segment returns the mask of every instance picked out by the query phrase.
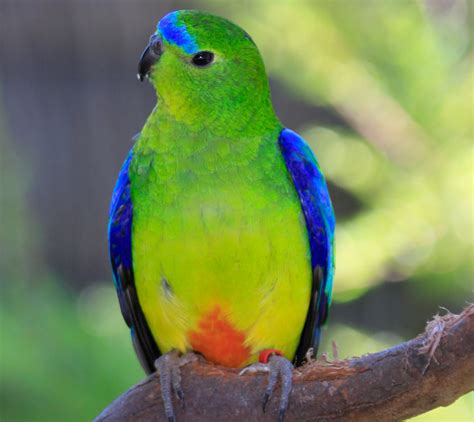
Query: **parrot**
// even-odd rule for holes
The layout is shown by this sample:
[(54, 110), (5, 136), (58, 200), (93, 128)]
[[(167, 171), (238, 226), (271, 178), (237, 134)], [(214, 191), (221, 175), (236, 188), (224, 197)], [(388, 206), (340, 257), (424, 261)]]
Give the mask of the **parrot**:
[(334, 272), (334, 241), (335, 217), (325, 179), (314, 154), (303, 138), (280, 122), (273, 108), (267, 74), (257, 46), (248, 33), (225, 18), (198, 10), (178, 10), (165, 15), (159, 22), (139, 60), (137, 77), (142, 81), (147, 79), (156, 91), (157, 103), (138, 134), (120, 171), (111, 200), (108, 230), (109, 252), (120, 309), (130, 330), (134, 349), (146, 373), (158, 372), (167, 421), (175, 421), (172, 393), (184, 401), (179, 368), (200, 356), (215, 364), (251, 372), (268, 372), (268, 381), (263, 401), (263, 411), (278, 379), (282, 386), (278, 418), (283, 420), (292, 386), (292, 368), (304, 363), (309, 348), (317, 352), (322, 327), (327, 319), (331, 303)]

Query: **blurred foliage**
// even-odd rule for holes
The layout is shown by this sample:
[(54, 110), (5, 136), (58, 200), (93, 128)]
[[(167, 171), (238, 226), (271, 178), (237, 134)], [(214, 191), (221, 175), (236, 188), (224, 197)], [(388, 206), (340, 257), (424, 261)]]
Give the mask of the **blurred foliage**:
[(0, 316), (2, 322), (1, 385), (0, 400), (2, 421), (84, 421), (91, 420), (116, 397), (142, 378), (143, 374), (130, 343), (128, 331), (123, 323), (112, 286), (93, 286), (93, 290), (85, 291), (78, 299), (66, 293), (56, 280), (42, 278), (35, 281), (41, 284), (41, 288), (35, 288), (33, 296), (31, 287), (24, 285), (10, 292), (6, 298), (2, 294)]
[[(353, 302), (386, 281), (410, 283), (420, 302), (428, 297), (435, 303), (462, 303), (472, 299), (473, 251), (473, 80), (472, 3), (468, 1), (357, 0), (269, 1), (226, 2), (214, 0), (201, 0), (198, 5), (236, 21), (250, 33), (261, 50), (270, 75), (287, 86), (292, 93), (308, 103), (333, 109), (347, 124), (323, 127), (315, 121), (301, 131), (314, 149), (329, 181), (361, 204), (357, 210), (337, 222), (337, 264), (334, 302)], [(119, 311), (112, 282), (93, 284), (79, 294), (48, 274), (36, 257), (37, 239), (42, 235), (26, 202), (28, 179), (28, 157), (22, 157), (9, 142), (0, 110), (0, 245), (10, 245), (0, 252), (1, 295), (0, 299), (1, 419), (7, 421), (82, 421), (91, 419), (118, 394), (143, 377)], [(375, 333), (352, 327), (344, 324), (329, 322), (321, 350), (331, 350), (331, 340), (337, 341), (341, 358), (379, 350), (404, 340), (396, 333), (386, 331)], [(444, 420), (465, 421), (474, 419), (473, 394), (467, 395), (448, 408), (438, 409), (416, 418), (422, 421)]]

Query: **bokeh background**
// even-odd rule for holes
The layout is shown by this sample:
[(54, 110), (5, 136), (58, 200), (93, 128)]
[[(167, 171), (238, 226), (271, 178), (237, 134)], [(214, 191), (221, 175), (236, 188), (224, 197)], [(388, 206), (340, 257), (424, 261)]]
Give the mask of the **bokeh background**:
[[(337, 263), (333, 312), (325, 334), (322, 351), (331, 350), (331, 340), (337, 341), (341, 358), (376, 351), (410, 338), (423, 330), (426, 320), (443, 307), (457, 313), (473, 296), (473, 3), (468, 0), (402, 0), (224, 1), (0, 0), (0, 157), (1, 401), (0, 416), (2, 421), (88, 421), (121, 392), (143, 377), (119, 311), (109, 268), (106, 237), (108, 202), (122, 161), (156, 100), (151, 86), (137, 82), (135, 74), (139, 56), (160, 16), (177, 8), (201, 8), (229, 18), (247, 29), (261, 49), (270, 77), (275, 109), (285, 124), (303, 134), (317, 154), (329, 184), (337, 216)], [(473, 394), (460, 398), (454, 405), (422, 415), (418, 420), (473, 421)]]

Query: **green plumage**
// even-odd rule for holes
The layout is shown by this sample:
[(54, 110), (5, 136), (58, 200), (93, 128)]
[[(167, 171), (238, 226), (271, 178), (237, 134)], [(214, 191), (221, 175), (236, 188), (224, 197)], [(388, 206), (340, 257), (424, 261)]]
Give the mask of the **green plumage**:
[[(242, 366), (256, 360), (262, 349), (279, 349), (288, 359), (293, 359), (305, 325), (305, 345), (312, 341), (313, 325), (319, 326), (322, 319), (307, 319), (309, 308), (317, 316), (312, 267), (320, 262), (324, 269), (328, 244), (320, 235), (329, 227), (312, 201), (320, 196), (332, 213), (324, 181), (313, 158), (302, 150), (289, 132), (284, 148), (289, 148), (284, 156), (280, 139), (283, 127), (273, 112), (265, 69), (256, 46), (244, 31), (224, 19), (194, 11), (179, 11), (163, 17), (142, 58), (139, 77), (147, 76), (156, 89), (158, 102), (139, 136), (116, 189), (118, 199), (113, 207), (110, 234), (112, 256), (119, 282), (119, 295), (130, 285), (132, 294), (122, 300), (124, 314), (137, 329), (138, 343), (149, 365), (154, 353), (149, 347), (148, 328), (161, 353), (173, 350), (201, 352), (209, 360), (228, 366)], [(295, 188), (295, 181), (305, 183), (305, 176), (322, 187), (320, 192), (306, 190), (312, 195), (304, 200), (311, 215), (303, 214), (301, 192)], [(133, 222), (130, 229), (133, 276), (127, 265), (127, 245), (122, 234), (127, 232), (133, 205)], [(194, 65), (194, 56), (204, 51), (213, 60), (203, 65)], [(316, 228), (311, 241), (308, 236), (308, 221)], [(317, 260), (312, 252), (314, 245), (324, 252)], [(136, 299), (145, 320), (146, 329), (137, 308)], [(296, 166), (290, 174), (287, 165)]]
[[(130, 170), (134, 208), (133, 251), (136, 285), (142, 307), (161, 350), (165, 352), (172, 348), (191, 349), (188, 332), (196, 328), (201, 317), (218, 305), (225, 309), (226, 317), (236, 329), (246, 332), (253, 359), (261, 348), (279, 348), (292, 355), (296, 348), (307, 310), (311, 284), (310, 257), (305, 224), (298, 198), (277, 143), (281, 126), (272, 114), (259, 116), (254, 121), (256, 128), (249, 127), (245, 135), (227, 137), (215, 134), (206, 127), (196, 131), (168, 116), (166, 109), (158, 107), (150, 117), (135, 147)], [(162, 288), (162, 277), (170, 286), (168, 293)], [(279, 326), (278, 336), (275, 331), (274, 326)]]
[[(283, 127), (275, 116), (270, 102), (268, 84), (261, 59), (252, 41), (238, 28), (224, 20), (200, 18), (199, 25), (192, 25), (198, 17), (182, 15), (181, 19), (191, 36), (198, 40), (200, 50), (212, 50), (216, 57), (212, 66), (202, 69), (182, 63), (189, 60), (178, 46), (164, 42), (166, 51), (155, 66), (150, 78), (158, 93), (158, 105), (148, 120), (134, 149), (130, 170), (134, 208), (133, 255), (136, 284), (140, 303), (162, 353), (176, 347), (184, 351), (192, 348), (189, 332), (197, 329), (200, 319), (217, 306), (222, 308), (226, 320), (237, 330), (245, 333), (245, 344), (251, 355), (240, 366), (254, 359), (262, 348), (279, 348), (293, 357), (306, 316), (311, 284), (310, 256), (305, 225), (300, 203), (278, 146), (278, 137)], [(225, 364), (230, 360), (225, 356), (220, 360)]]

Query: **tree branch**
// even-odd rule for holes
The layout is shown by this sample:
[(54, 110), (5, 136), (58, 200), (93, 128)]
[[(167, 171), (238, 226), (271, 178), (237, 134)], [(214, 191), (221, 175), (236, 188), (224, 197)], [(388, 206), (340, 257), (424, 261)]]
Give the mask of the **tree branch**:
[[(324, 358), (307, 364), (294, 371), (294, 385), (286, 420), (310, 421), (343, 420), (359, 421), (374, 420), (392, 421), (405, 419), (428, 411), (437, 407), (449, 405), (462, 395), (474, 389), (474, 305), (470, 305), (459, 315), (436, 316), (427, 325), (425, 332), (414, 339), (384, 351), (346, 360), (328, 362)], [(200, 361), (184, 367), (182, 371), (183, 389), (186, 396), (186, 409), (181, 409), (176, 402), (175, 409), (178, 421), (242, 421), (253, 420), (272, 421), (276, 420), (279, 392), (277, 388), (267, 408), (266, 414), (262, 412), (261, 403), (266, 383), (265, 375), (246, 375), (239, 377), (236, 370), (219, 367)], [(155, 375), (151, 376), (130, 389), (112, 403), (96, 418), (95, 422), (164, 420), (164, 411), (160, 394), (159, 378)]]

